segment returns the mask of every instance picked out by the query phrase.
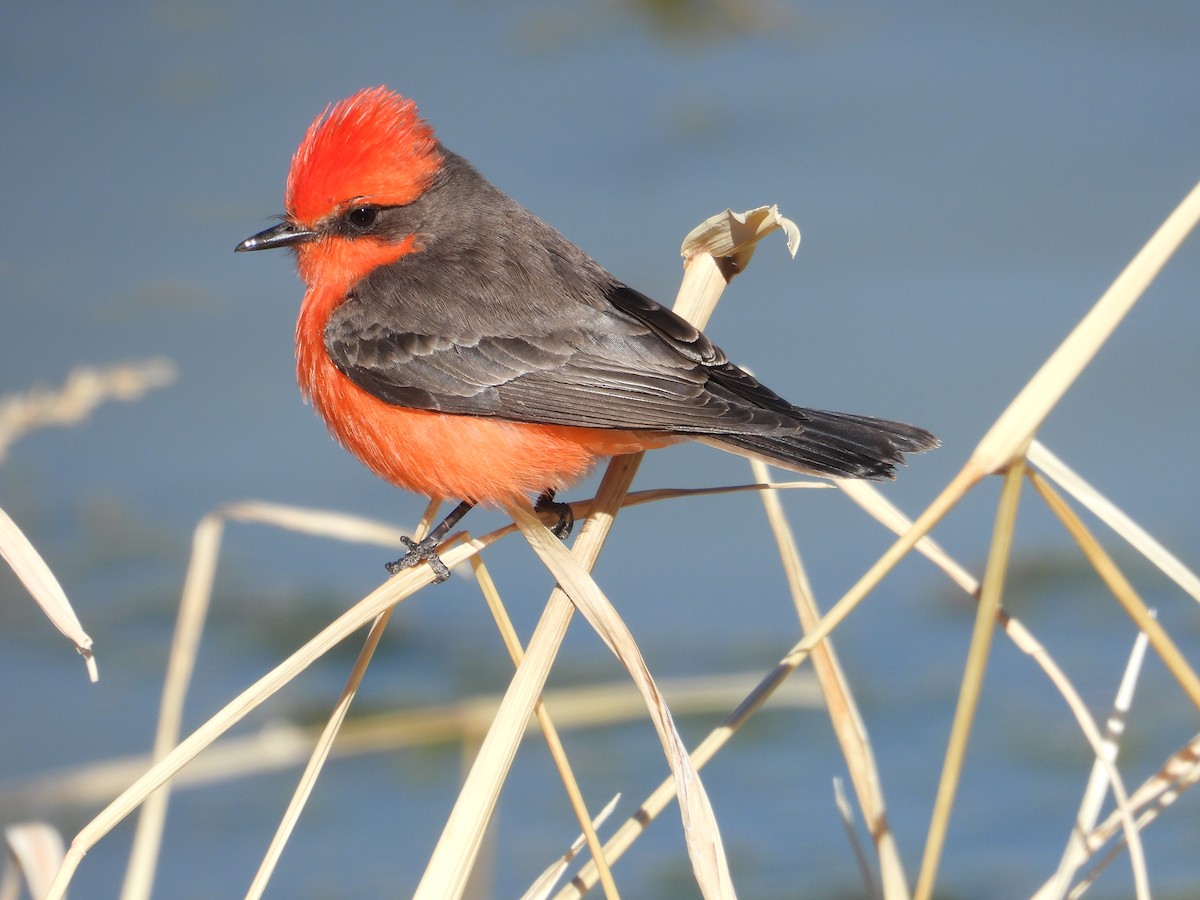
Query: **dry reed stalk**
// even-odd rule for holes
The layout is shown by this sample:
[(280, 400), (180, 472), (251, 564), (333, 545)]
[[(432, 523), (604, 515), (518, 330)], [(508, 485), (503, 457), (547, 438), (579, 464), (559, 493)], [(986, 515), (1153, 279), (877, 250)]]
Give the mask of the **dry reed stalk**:
[[(552, 760), (562, 779), (569, 803), (580, 825), (583, 839), (597, 865), (600, 883), (607, 900), (616, 900), (619, 896), (612, 874), (603, 855), (602, 843), (596, 833), (594, 821), (590, 815), (567, 755), (543, 697), (539, 697), (534, 712), (550, 753)], [(471, 561), (473, 572), (513, 664), (518, 667), (524, 657), (524, 650), (494, 582), (481, 557), (476, 555)], [(612, 810), (613, 802), (598, 817), (602, 822)]]
[[(1117, 807), (1110, 820), (1114, 828), (1122, 828), (1131, 847), (1131, 864), (1137, 867), (1143, 858), (1132, 812), (1135, 807), (1114, 764), (1105, 752), (1105, 743), (1097, 725), (1082, 697), (1063, 671), (1040, 643), (1018, 619), (1000, 608), (996, 617), (997, 623), (1011, 641), (1037, 664), (1067, 704), (1111, 785)], [(838, 485), (867, 511), (897, 534), (905, 533), (912, 525), (911, 521), (885, 499), (873, 485), (855, 481), (841, 481)], [(927, 538), (917, 543), (916, 548), (968, 594), (978, 601), (980, 582), (932, 541)]]
[[(576, 838), (567, 852), (547, 868), (534, 882), (521, 898), (521, 900), (545, 900), (567, 869), (569, 865), (582, 849), (585, 844), (590, 842), (585, 833)], [(610, 816), (622, 796), (617, 793), (593, 820), (589, 821), (587, 831), (594, 835), (596, 831)], [(593, 859), (602, 859), (602, 855), (593, 851)]]
[[(399, 531), (389, 526), (340, 513), (302, 509), (267, 503), (246, 502), (222, 507), (203, 518), (196, 528), (165, 677), (152, 755), (154, 761), (162, 759), (178, 741), (184, 704), (208, 610), (218, 562), (225, 521), (264, 523), (303, 533), (354, 541), (390, 540), (389, 546), (396, 546)], [(148, 798), (139, 815), (121, 894), (123, 900), (139, 900), (150, 897), (171, 788), (169, 782)]]
[[(181, 728), (183, 708), (210, 602), (224, 526), (222, 517), (210, 514), (201, 520), (194, 532), (191, 552), (165, 676), (152, 752), (153, 761), (161, 760), (177, 742)], [(170, 793), (169, 783), (146, 800), (139, 814), (121, 893), (122, 900), (136, 900), (150, 895), (158, 859)]]
[(77, 651), (84, 659), (90, 682), (98, 682), (98, 671), (92, 648), (93, 641), (84, 630), (59, 582), (48, 565), (14, 521), (0, 507), (0, 554), (55, 627), (74, 644)]
[[(281, 689), (331, 648), (393, 606), (432, 583), (433, 573), (429, 567), (417, 567), (394, 576), (348, 610), (262, 678), (246, 689), (167, 754), (117, 797), (75, 836), (46, 900), (60, 900), (86, 851), (213, 741)], [(512, 529), (508, 527), (459, 544), (442, 554), (447, 566), (458, 566)]]
[[(898, 531), (900, 537), (794, 648), (729, 719), (740, 724), (807, 655), (855, 608), (903, 556), (917, 547), (963, 584), (963, 570), (949, 566), (947, 557), (926, 540), (929, 532), (981, 478), (1020, 456), (1045, 416), (1086, 365), (1200, 218), (1200, 185), (1196, 185), (1080, 323), (1040, 369), (986, 435), (964, 467), (915, 521)], [(1064, 676), (1036, 641), (1021, 628), (1017, 632), (1063, 693), (1089, 741), (1098, 749), (1102, 741), (1084, 706)], [(735, 729), (727, 724), (710, 734), (693, 755), (705, 759), (721, 747)], [(628, 847), (644, 826), (628, 821), (606, 846), (609, 856)], [(644, 803), (642, 813), (652, 819), (671, 797), (666, 781)], [(883, 521), (896, 518), (869, 499), (870, 486), (864, 484), (851, 495)], [(1127, 808), (1120, 802), (1117, 808), (1133, 847), (1136, 842)], [(573, 890), (586, 889), (586, 873), (573, 882)], [(1115, 787), (1120, 781), (1114, 769), (1110, 771)], [(1135, 874), (1140, 866), (1134, 858)]]
[(864, 896), (875, 900), (884, 896), (874, 877), (874, 873), (858, 835), (855, 823), (853, 808), (845, 792), (844, 786), (841, 778), (835, 777), (832, 781), (835, 801), (845, 832), (859, 870), (864, 889)]
[(963, 765), (970, 733), (977, 710), (997, 615), (1000, 609), (1004, 582), (1010, 554), (1024, 467), (1020, 459), (1006, 473), (980, 593), (973, 633), (934, 807), (914, 896), (918, 900), (928, 900), (932, 895), (936, 874)]
[(1044, 475), (1072, 496), (1138, 551), (1196, 601), (1200, 603), (1200, 578), (1151, 535), (1038, 441), (1034, 441), (1029, 450), (1028, 461)]
[[(1109, 782), (1105, 765), (1098, 760), (1093, 767), (1056, 873), (1033, 895), (1032, 900), (1058, 900), (1065, 896), (1076, 873), (1089, 856), (1085, 836), (1094, 829), (1104, 800), (1108, 792)], [(1148, 642), (1145, 633), (1138, 632), (1105, 728), (1104, 759), (1109, 765), (1116, 765), (1120, 738), (1124, 735), (1126, 719), (1132, 704), (1133, 694), (1145, 657)]]
[[(1136, 824), (1138, 830), (1147, 827), (1155, 818), (1176, 801), (1183, 792), (1200, 782), (1200, 734), (1170, 757), (1157, 773), (1140, 786), (1129, 799), (1129, 807), (1139, 811)], [(1120, 816), (1124, 810), (1118, 807), (1104, 821), (1085, 836), (1084, 845), (1089, 854), (1094, 854), (1124, 826)], [(1103, 857), (1095, 861), (1086, 875), (1077, 883), (1068, 896), (1078, 897), (1112, 861), (1122, 848), (1118, 843)]]
[[(441, 706), (366, 715), (349, 720), (340, 732), (333, 754), (344, 758), (456, 743), (484, 732), (500, 702), (499, 695), (479, 695)], [(220, 739), (171, 780), (173, 790), (192, 789), (304, 766), (310, 757), (320, 730), (273, 719), (251, 734)], [(153, 762), (148, 754), (101, 761), (51, 773), (0, 792), (0, 808), (9, 811), (35, 809), (80, 809), (104, 804), (139, 777)], [(560, 732), (593, 729), (645, 719), (645, 705), (627, 680), (619, 682), (548, 690), (543, 697)], [(712, 715), (738, 702), (759, 677), (745, 673), (711, 677), (672, 679), (659, 683), (677, 715)], [(815, 680), (791, 678), (774, 697), (775, 708), (816, 709), (822, 702)]]
[(25, 822), (7, 826), (4, 832), (5, 844), (8, 850), (8, 864), (0, 884), (0, 900), (19, 900), (23, 880), (30, 897), (38, 898), (45, 895), (64, 856), (62, 837), (54, 827), (44, 822)]
[[(986, 433), (960, 473), (909, 530), (826, 616), (824, 621), (797, 649), (806, 653), (841, 621), (934, 523), (986, 475), (1006, 470), (1010, 479), (1012, 466), (1024, 467), (1024, 455), (1039, 426), (1105, 342), (1200, 219), (1200, 183), (1194, 187), (1074, 329), (1058, 347)], [(938, 835), (939, 821), (949, 813), (936, 810), (915, 895), (922, 900), (932, 892), (943, 835)], [(939, 796), (948, 799), (943, 789), (958, 780), (951, 768), (953, 754), (947, 754), (948, 768), (943, 770)], [(1177, 678), (1186, 678), (1190, 671), (1179, 657), (1172, 657)], [(1142, 870), (1135, 864), (1135, 880), (1141, 888)], [(1162, 653), (1167, 642), (1160, 640), (1156, 648)]]
[[(351, 542), (368, 543), (392, 549), (405, 532), (389, 524), (339, 512), (306, 509), (258, 501), (248, 501), (221, 506), (197, 525), (165, 682), (155, 742), (157, 759), (177, 741), (183, 706), (215, 574), (223, 525), (227, 521), (265, 524), (301, 533)], [(149, 797), (140, 816), (123, 890), (133, 896), (144, 896), (152, 882), (170, 788), (169, 782)], [(631, 505), (663, 499), (751, 490), (826, 487), (815, 482), (785, 482), (768, 485), (749, 485), (696, 489), (664, 489), (639, 492), (626, 496), (624, 504)], [(293, 759), (290, 742), (281, 748), (273, 732), (268, 746), (255, 749), (256, 760), (280, 766)], [(142, 771), (139, 762), (136, 774), (86, 775), (89, 784), (110, 782), (114, 778), (124, 785)], [(587, 517), (594, 502), (586, 500), (573, 504), (579, 518)], [(517, 530), (515, 525), (509, 525), (488, 536), (489, 542)], [(285, 729), (289, 735), (295, 736), (295, 730)]]
[(1025, 450), (1043, 421), (1091, 360), (1200, 220), (1200, 186), (1199, 182), (1172, 212), (1084, 317), (1051, 355), (987, 432), (971, 456), (967, 466), (980, 476), (1001, 471)]
[(1044, 500), (1076, 541), (1087, 559), (1140, 631), (1145, 633), (1150, 643), (1193, 704), (1200, 708), (1200, 679), (1165, 629), (1147, 608), (1124, 575), (1079, 518), (1045, 480), (1034, 472), (1029, 472), (1030, 480)]
[[(340, 732), (353, 700), (395, 608), (389, 607), (381, 612), (372, 623), (341, 694), (324, 727), (284, 814), (246, 894), (247, 900), (257, 900), (265, 890), (286, 844), (332, 750), (334, 741)], [(413, 539), (420, 540), (429, 532), (441, 503), (432, 499), (413, 534)]]
[[(515, 756), (516, 750), (572, 617), (573, 607), (565, 593), (556, 587), (526, 647), (525, 656), (476, 755), (414, 896), (418, 898), (461, 897), (503, 784)], [(615, 512), (635, 473), (640, 456), (615, 458), (604, 474), (591, 516), (586, 520), (573, 549), (585, 566), (593, 565), (613, 522)]]
[(560, 586), (626, 669), (645, 700), (651, 720), (657, 731), (673, 776), (682, 817), (685, 838), (696, 878), (704, 898), (731, 898), (735, 895), (714, 811), (668, 708), (628, 628), (589, 574), (539, 521), (516, 505), (511, 505), (508, 510), (537, 554), (556, 577)]
[[(826, 640), (813, 651), (813, 667), (823, 691), (829, 716), (877, 854), (879, 861), (883, 897), (893, 900), (909, 897), (908, 884), (893, 833), (888, 822), (882, 786), (866, 727), (831, 642)], [(820, 613), (797, 546), (777, 492), (767, 491), (760, 495), (781, 559), (802, 629), (806, 633), (818, 624)], [(760, 461), (750, 461), (755, 478), (761, 482), (769, 481), (768, 467)], [(862, 853), (855, 843), (857, 855)]]
[(169, 385), (175, 378), (175, 367), (168, 359), (154, 358), (141, 361), (133, 361), (105, 367), (78, 367), (71, 372), (60, 389), (36, 387), (26, 392), (0, 397), (0, 463), (4, 460), (11, 445), (29, 433), (46, 427), (76, 425), (85, 420), (99, 406), (111, 401), (135, 401), (150, 391)]

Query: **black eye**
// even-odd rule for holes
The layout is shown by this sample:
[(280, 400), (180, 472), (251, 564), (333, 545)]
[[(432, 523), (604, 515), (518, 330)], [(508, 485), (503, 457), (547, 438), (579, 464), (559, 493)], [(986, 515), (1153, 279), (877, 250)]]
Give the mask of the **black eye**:
[(372, 206), (361, 206), (352, 209), (346, 215), (347, 221), (353, 226), (358, 229), (365, 229), (371, 226), (375, 222), (378, 212), (378, 207)]

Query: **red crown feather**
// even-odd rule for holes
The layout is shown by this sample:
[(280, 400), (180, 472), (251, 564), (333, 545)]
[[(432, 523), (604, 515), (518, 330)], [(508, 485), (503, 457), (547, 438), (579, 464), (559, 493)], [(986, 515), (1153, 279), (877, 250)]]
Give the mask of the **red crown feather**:
[(441, 165), (442, 158), (432, 129), (419, 117), (415, 103), (382, 86), (362, 91), (327, 108), (309, 128), (292, 161), (286, 189), (286, 209), (291, 219), (310, 226), (350, 201), (385, 205), (403, 205), (418, 198)]

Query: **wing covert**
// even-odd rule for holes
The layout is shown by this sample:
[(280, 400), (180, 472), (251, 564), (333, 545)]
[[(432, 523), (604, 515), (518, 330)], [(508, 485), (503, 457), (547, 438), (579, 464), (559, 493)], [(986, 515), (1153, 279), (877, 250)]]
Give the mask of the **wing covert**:
[(334, 364), (357, 385), (387, 403), (453, 414), (485, 416), (545, 424), (685, 433), (722, 433), (728, 431), (793, 429), (798, 426), (794, 413), (762, 408), (712, 378), (727, 367), (787, 409), (787, 405), (727, 361), (723, 353), (699, 331), (638, 293), (621, 287), (619, 303), (607, 309), (579, 306), (574, 324), (536, 335), (420, 335), (389, 325), (352, 296), (332, 313), (325, 329), (325, 346)]

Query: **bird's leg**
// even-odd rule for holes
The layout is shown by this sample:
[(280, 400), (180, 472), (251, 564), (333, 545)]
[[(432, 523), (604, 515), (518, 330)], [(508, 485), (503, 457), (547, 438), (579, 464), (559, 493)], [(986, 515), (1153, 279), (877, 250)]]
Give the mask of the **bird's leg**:
[(400, 540), (409, 550), (404, 556), (393, 562), (387, 563), (386, 567), (390, 574), (394, 575), (404, 569), (414, 567), (422, 562), (428, 562), (435, 573), (434, 584), (448, 580), (450, 571), (437, 554), (437, 548), (447, 534), (475, 505), (474, 501), (464, 500), (449, 513), (425, 538), (418, 542), (403, 535)]
[(553, 534), (561, 540), (565, 541), (571, 533), (575, 521), (573, 511), (569, 503), (555, 501), (555, 489), (547, 489), (539, 497), (534, 507), (535, 512), (550, 512), (558, 515), (558, 522), (550, 529)]

